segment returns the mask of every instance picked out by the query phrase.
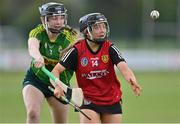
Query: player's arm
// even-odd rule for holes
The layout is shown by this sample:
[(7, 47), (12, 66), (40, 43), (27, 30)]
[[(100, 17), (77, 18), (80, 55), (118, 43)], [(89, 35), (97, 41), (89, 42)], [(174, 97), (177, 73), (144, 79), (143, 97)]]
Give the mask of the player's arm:
[[(72, 48), (65, 54), (57, 65), (53, 68), (52, 73), (56, 76), (54, 77), (59, 77), (60, 74), (67, 68), (71, 70), (75, 70), (76, 69), (77, 61), (77, 51), (74, 47)], [(62, 92), (61, 88), (62, 89), (61, 83), (63, 82), (60, 82), (56, 83), (51, 80), (50, 81), (51, 83), (55, 88), (54, 94), (58, 97), (62, 95), (63, 95)]]
[(35, 64), (33, 65), (37, 68), (39, 68), (43, 66), (44, 64), (44, 60), (39, 50), (40, 43), (39, 43), (38, 39), (34, 37), (30, 37), (28, 40), (28, 50), (31, 57), (35, 59)]
[[(54, 89), (54, 94), (57, 98), (61, 98), (59, 97), (64, 96), (63, 88), (62, 83), (59, 79), (59, 81), (55, 83), (51, 78), (50, 80), (51, 84), (54, 86), (55, 90)], [(58, 78), (60, 73), (62, 73), (65, 69), (66, 68), (59, 63), (58, 62), (54, 68), (53, 68), (52, 72), (54, 76)]]
[(113, 63), (114, 64), (115, 64), (122, 74), (124, 78), (131, 86), (136, 96), (139, 96), (141, 91), (141, 88), (139, 84), (138, 84), (134, 74), (130, 68), (128, 66), (125, 60), (122, 56), (117, 47), (113, 45), (112, 45), (109, 50), (110, 56)]
[(139, 96), (141, 92), (141, 88), (139, 84), (138, 84), (134, 74), (130, 68), (128, 67), (127, 63), (123, 62), (119, 62), (117, 65), (117, 67), (121, 72), (126, 81), (130, 84), (136, 96)]

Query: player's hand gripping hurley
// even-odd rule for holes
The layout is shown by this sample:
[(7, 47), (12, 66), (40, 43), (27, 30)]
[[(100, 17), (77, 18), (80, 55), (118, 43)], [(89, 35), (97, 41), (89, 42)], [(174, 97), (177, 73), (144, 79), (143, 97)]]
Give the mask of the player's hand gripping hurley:
[[(78, 106), (81, 106), (83, 103), (84, 97), (82, 91), (82, 89), (80, 88), (74, 88), (72, 89), (67, 86), (63, 83), (57, 78), (49, 71), (44, 67), (46, 66), (42, 66), (41, 69), (48, 77), (56, 83), (60, 82), (62, 85), (62, 87), (65, 93), (66, 92), (67, 94), (68, 90), (72, 90), (71, 93), (71, 99), (69, 100), (65, 97), (63, 96), (59, 97), (70, 105), (75, 109), (81, 113), (87, 118), (90, 120), (92, 119), (89, 117), (82, 111), (81, 110)], [(53, 92), (54, 92), (54, 90), (51, 86), (47, 87)], [(35, 63), (34, 60), (33, 63)]]
[(71, 101), (78, 106), (81, 106), (83, 102), (83, 97), (84, 99), (83, 95), (82, 90), (81, 88), (74, 88), (72, 89), (68, 87), (68, 86), (63, 83), (50, 72), (43, 66), (41, 69), (48, 77), (56, 83), (60, 82), (65, 93), (69, 92), (68, 91), (68, 90), (72, 90), (71, 97)]
[[(61, 99), (68, 103), (70, 105), (76, 110), (80, 112), (82, 114), (87, 118), (90, 120), (92, 119), (84, 113), (80, 108), (73, 103), (71, 102), (67, 99), (65, 98), (67, 97), (61, 96)], [(51, 86), (47, 87), (53, 92), (54, 92), (54, 90)]]
[[(69, 95), (70, 99), (70, 101), (74, 103), (76, 106), (81, 106), (83, 103), (84, 98), (83, 93), (81, 88), (72, 88), (72, 89), (63, 83), (57, 78), (48, 70), (44, 67), (46, 66), (42, 66), (40, 69), (52, 80), (55, 82), (53, 83), (59, 83), (60, 81), (63, 90), (65, 90), (63, 91)], [(35, 63), (34, 60), (33, 63)], [(68, 94), (69, 92), (71, 94)]]

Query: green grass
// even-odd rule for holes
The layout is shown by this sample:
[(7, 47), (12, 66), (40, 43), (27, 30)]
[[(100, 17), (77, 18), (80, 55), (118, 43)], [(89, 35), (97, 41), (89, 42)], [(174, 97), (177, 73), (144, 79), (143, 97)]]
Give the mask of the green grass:
[[(134, 122), (135, 123), (180, 123), (180, 72), (164, 72), (161, 71), (157, 72), (136, 72), (135, 74), (137, 78), (143, 89), (141, 97), (135, 97), (129, 86), (127, 84), (120, 75), (119, 79), (120, 77), (123, 91), (123, 122), (128, 123)], [(24, 76), (24, 72), (0, 72), (0, 123), (10, 123), (14, 122), (16, 123), (25, 122), (26, 118), (25, 108), (23, 102), (21, 90), (22, 90), (22, 81)], [(50, 123), (52, 122), (47, 103), (44, 103), (41, 116), (41, 122), (45, 122)], [(79, 119), (78, 113), (73, 112), (73, 110), (70, 106), (69, 122), (73, 122), (77, 123)], [(74, 82), (74, 77), (73, 80)]]
[(180, 72), (148, 72), (143, 72), (141, 73), (136, 73), (137, 77), (137, 78), (143, 89), (142, 94), (140, 97), (134, 97), (131, 92), (129, 87), (125, 86), (124, 82), (123, 80), (124, 101), (124, 105), (123, 103), (124, 109), (124, 121), (129, 123), (132, 122), (141, 123), (139, 122), (148, 123), (171, 123), (180, 122), (180, 77), (179, 79)]

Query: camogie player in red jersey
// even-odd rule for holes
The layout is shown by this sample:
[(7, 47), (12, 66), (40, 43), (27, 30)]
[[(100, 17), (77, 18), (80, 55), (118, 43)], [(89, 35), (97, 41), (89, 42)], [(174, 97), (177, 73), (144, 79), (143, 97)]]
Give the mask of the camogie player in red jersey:
[[(121, 85), (116, 76), (114, 68), (115, 64), (125, 79), (131, 86), (133, 91), (136, 96), (139, 96), (141, 92), (141, 87), (137, 82), (135, 77), (133, 73), (122, 56), (117, 47), (108, 40), (109, 26), (106, 18), (103, 14), (99, 13), (90, 13), (80, 18), (79, 22), (80, 26), (80, 32), (84, 34), (84, 38), (74, 45), (62, 58), (60, 62), (56, 65), (52, 71), (53, 74), (58, 77), (58, 75), (66, 69), (70, 69), (75, 71), (78, 85), (83, 90), (84, 98), (84, 102), (81, 108), (83, 112), (87, 113), (91, 120), (88, 119), (82, 115), (80, 115), (80, 123), (120, 123), (122, 119), (122, 115), (121, 100), (122, 96)], [(56, 94), (59, 91), (55, 89)]]

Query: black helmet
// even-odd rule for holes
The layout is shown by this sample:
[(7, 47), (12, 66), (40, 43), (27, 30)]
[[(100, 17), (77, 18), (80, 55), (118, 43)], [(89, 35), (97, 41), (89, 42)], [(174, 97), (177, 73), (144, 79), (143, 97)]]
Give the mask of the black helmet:
[[(43, 5), (39, 7), (39, 11), (41, 16), (45, 18), (43, 18), (44, 22), (43, 20), (43, 25), (46, 30), (47, 31), (51, 31), (49, 32), (57, 34), (60, 33), (67, 24), (67, 10), (64, 6), (64, 5), (60, 3), (50, 2), (49, 3), (43, 4)], [(48, 16), (57, 16), (60, 15), (61, 17), (61, 15), (65, 17), (64, 24), (64, 26), (60, 29), (55, 29), (49, 28), (47, 23), (48, 19)]]
[(54, 15), (66, 15), (67, 14), (67, 10), (64, 6), (63, 4), (59, 3), (50, 2), (50, 3), (43, 4), (40, 8), (39, 6), (39, 11), (41, 15), (41, 16)]
[[(95, 43), (99, 43), (103, 41), (108, 37), (109, 33), (109, 26), (106, 18), (103, 14), (99, 13), (92, 13), (88, 14), (80, 18), (79, 21), (80, 32), (84, 34), (86, 38), (87, 38), (91, 41), (93, 40), (97, 42)], [(84, 31), (86, 28), (89, 32), (90, 34), (92, 30), (92, 25), (96, 23), (102, 23), (100, 22), (104, 22), (106, 26), (107, 29), (106, 34), (104, 37), (104, 38), (99, 39), (95, 39), (91, 38), (89, 39), (86, 35)]]

